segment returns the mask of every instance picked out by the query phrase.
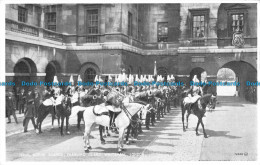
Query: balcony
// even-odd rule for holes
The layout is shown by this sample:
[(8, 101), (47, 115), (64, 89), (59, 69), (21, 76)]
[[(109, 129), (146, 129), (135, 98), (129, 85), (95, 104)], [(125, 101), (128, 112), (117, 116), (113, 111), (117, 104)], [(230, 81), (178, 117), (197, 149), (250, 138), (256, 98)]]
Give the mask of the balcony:
[(6, 19), (6, 30), (12, 31), (15, 32), (24, 34), (34, 36), (39, 36), (39, 28), (37, 27), (31, 26), (21, 22), (17, 22), (9, 19)]
[[(23, 23), (7, 19), (6, 20), (6, 31), (11, 31), (16, 33), (20, 33), (31, 36), (36, 37), (35, 39), (40, 40), (38, 39), (42, 38), (54, 41), (53, 43), (63, 45), (71, 46), (75, 45), (77, 46), (88, 45), (88, 49), (123, 49), (131, 51), (138, 53), (150, 55), (151, 54), (161, 54), (163, 55), (168, 54), (170, 55), (175, 54), (180, 49), (186, 50), (187, 49), (202, 49), (209, 49), (209, 47), (213, 49), (226, 48), (235, 48), (232, 45), (232, 37), (222, 38), (197, 38), (195, 39), (191, 38), (185, 39), (181, 39), (175, 42), (163, 42), (145, 43), (131, 36), (121, 33), (116, 33), (94, 34), (90, 35), (64, 34), (59, 33), (38, 27), (33, 26)], [(257, 38), (245, 37), (245, 48), (255, 48), (257, 45)], [(79, 49), (84, 49), (84, 47), (79, 47)]]

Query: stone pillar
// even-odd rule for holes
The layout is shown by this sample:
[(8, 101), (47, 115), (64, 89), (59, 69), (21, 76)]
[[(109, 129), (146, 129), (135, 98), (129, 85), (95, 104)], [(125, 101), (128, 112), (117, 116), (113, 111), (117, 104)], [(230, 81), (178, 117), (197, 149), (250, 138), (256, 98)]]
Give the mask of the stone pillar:
[(40, 26), (41, 28), (45, 28), (45, 7), (42, 7), (41, 14), (41, 21)]

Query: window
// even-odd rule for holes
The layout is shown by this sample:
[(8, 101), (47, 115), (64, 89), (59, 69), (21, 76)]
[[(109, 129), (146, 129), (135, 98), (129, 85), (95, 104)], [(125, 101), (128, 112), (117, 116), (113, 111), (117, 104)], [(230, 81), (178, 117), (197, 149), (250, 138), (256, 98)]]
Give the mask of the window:
[(46, 28), (49, 30), (56, 31), (56, 12), (51, 12), (53, 13), (46, 13)]
[(84, 77), (85, 80), (83, 81), (88, 82), (94, 82), (95, 76), (96, 76), (96, 72), (93, 68), (90, 68), (86, 69), (84, 76)]
[(98, 9), (90, 9), (92, 10), (87, 10), (87, 30), (88, 34), (98, 34), (98, 28), (99, 30), (98, 25), (99, 25), (98, 22)]
[(128, 36), (132, 36), (133, 35), (132, 32), (133, 31), (132, 28), (132, 13), (128, 12)]
[(197, 15), (195, 16), (194, 14), (193, 18), (192, 27), (192, 38), (203, 38), (205, 35), (205, 16), (203, 15)]
[(247, 27), (248, 21), (247, 23), (248, 13), (248, 9), (250, 9), (250, 7), (244, 4), (237, 4), (233, 5), (225, 7), (225, 9), (227, 12), (228, 30), (228, 37), (232, 37), (235, 31), (238, 30), (246, 35), (249, 29), (247, 29), (248, 25)]
[[(189, 11), (191, 15), (191, 18), (190, 23), (191, 21), (190, 28), (190, 37), (194, 39), (198, 39), (202, 38), (207, 37), (208, 20), (209, 18), (209, 9), (207, 8), (201, 8), (199, 9), (190, 9)], [(205, 41), (202, 41), (203, 43), (198, 43), (199, 45), (203, 45)]]
[(20, 7), (19, 5), (18, 10), (18, 21), (23, 22), (25, 23), (27, 20), (27, 12), (26, 8)]
[(168, 38), (168, 23), (166, 22), (158, 22), (158, 42), (167, 42)]
[(237, 29), (239, 32), (243, 32), (244, 26), (244, 14), (233, 14), (231, 15), (232, 21), (231, 27), (232, 25), (232, 30), (233, 34)]

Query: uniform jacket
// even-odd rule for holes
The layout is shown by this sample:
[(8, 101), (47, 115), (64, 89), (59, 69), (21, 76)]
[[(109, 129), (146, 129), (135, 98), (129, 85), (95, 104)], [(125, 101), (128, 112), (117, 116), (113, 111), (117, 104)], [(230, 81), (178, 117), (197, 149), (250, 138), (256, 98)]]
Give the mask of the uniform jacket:
[(8, 117), (10, 115), (11, 115), (13, 110), (15, 110), (16, 105), (14, 96), (13, 95), (11, 96), (6, 96), (6, 109)]

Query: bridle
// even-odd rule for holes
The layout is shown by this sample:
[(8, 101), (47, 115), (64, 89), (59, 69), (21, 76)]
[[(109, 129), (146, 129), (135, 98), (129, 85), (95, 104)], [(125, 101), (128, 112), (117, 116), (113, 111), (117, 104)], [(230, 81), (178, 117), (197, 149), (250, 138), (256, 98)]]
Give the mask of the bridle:
[[(132, 119), (133, 115), (131, 115), (131, 114), (127, 108), (123, 105), (121, 107), (122, 111), (123, 110), (130, 121), (132, 127), (134, 128), (139, 124), (137, 123), (141, 123), (141, 120), (139, 118), (136, 120), (134, 120)], [(139, 108), (139, 109), (134, 115), (138, 113), (140, 111), (142, 111), (140, 110), (146, 106), (143, 106)], [(136, 122), (136, 123), (134, 126), (133, 123)]]

